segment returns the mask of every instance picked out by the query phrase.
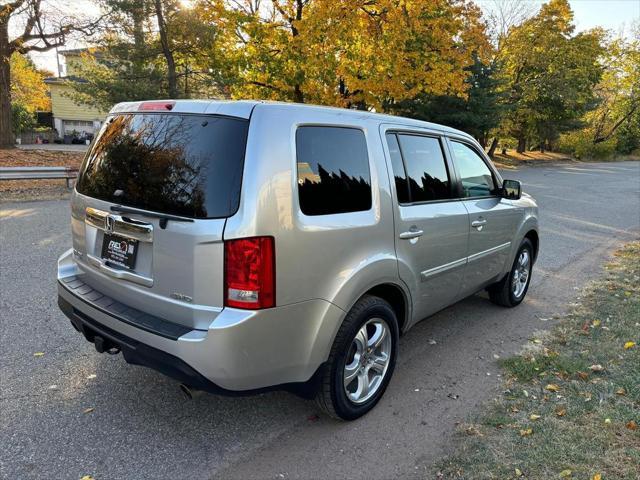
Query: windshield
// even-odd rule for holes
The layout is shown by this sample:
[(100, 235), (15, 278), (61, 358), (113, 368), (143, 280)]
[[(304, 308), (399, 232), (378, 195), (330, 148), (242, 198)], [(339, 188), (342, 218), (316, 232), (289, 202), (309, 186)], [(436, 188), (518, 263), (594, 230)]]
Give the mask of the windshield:
[(110, 202), (152, 211), (195, 218), (218, 218), (231, 216), (236, 212), (239, 203), (243, 165), (249, 121), (236, 118), (200, 115), (146, 113), (142, 114), (123, 114), (109, 117), (87, 155), (76, 188), (79, 193)]

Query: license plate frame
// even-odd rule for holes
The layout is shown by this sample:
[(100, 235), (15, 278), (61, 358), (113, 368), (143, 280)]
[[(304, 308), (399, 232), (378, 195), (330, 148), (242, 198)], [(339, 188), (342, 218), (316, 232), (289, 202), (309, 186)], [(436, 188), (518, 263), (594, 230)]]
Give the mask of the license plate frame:
[(132, 271), (135, 267), (138, 249), (138, 240), (128, 238), (118, 235), (105, 233), (103, 238), (101, 254), (102, 259), (116, 266)]

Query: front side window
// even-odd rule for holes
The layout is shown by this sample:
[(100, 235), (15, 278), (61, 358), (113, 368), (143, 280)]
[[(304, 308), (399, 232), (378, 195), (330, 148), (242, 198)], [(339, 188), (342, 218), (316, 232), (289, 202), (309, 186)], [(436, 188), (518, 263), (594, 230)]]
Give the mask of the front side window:
[(409, 185), (410, 202), (420, 202), (447, 199), (451, 198), (450, 180), (439, 138), (406, 134), (399, 134), (398, 138)]
[(369, 210), (372, 204), (371, 181), (366, 141), (363, 131), (351, 128), (315, 126), (298, 127), (296, 137), (298, 190), (300, 207), (304, 215), (325, 215)]
[(495, 182), (491, 171), (482, 158), (476, 151), (466, 144), (455, 141), (451, 142), (455, 162), (459, 172), (463, 189), (463, 197), (475, 197), (494, 196), (496, 189)]

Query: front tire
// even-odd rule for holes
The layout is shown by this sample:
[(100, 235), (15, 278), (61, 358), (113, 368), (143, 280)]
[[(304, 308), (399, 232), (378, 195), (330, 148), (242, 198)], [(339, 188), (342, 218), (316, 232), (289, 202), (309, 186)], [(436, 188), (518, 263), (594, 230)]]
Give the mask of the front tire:
[(397, 356), (399, 332), (398, 323), (395, 313), (388, 302), (378, 297), (367, 295), (358, 301), (346, 316), (335, 338), (327, 364), (322, 375), (320, 388), (316, 396), (316, 401), (320, 408), (331, 417), (344, 420), (353, 420), (367, 413), (377, 404), (386, 389), (394, 370)]
[(529, 239), (525, 238), (522, 242), (515, 257), (514, 262), (510, 271), (501, 281), (489, 287), (488, 292), (491, 301), (496, 304), (507, 307), (514, 307), (520, 304), (524, 300), (530, 284), (534, 255), (533, 245)]

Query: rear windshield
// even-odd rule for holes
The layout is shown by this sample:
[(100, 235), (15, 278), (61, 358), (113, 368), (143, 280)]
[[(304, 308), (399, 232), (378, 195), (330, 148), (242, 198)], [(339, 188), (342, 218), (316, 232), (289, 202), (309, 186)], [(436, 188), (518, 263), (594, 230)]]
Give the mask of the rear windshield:
[(87, 156), (77, 183), (77, 191), (85, 195), (111, 202), (152, 211), (195, 218), (217, 218), (232, 216), (238, 208), (249, 120), (215, 116), (149, 113), (116, 115), (108, 118)]

